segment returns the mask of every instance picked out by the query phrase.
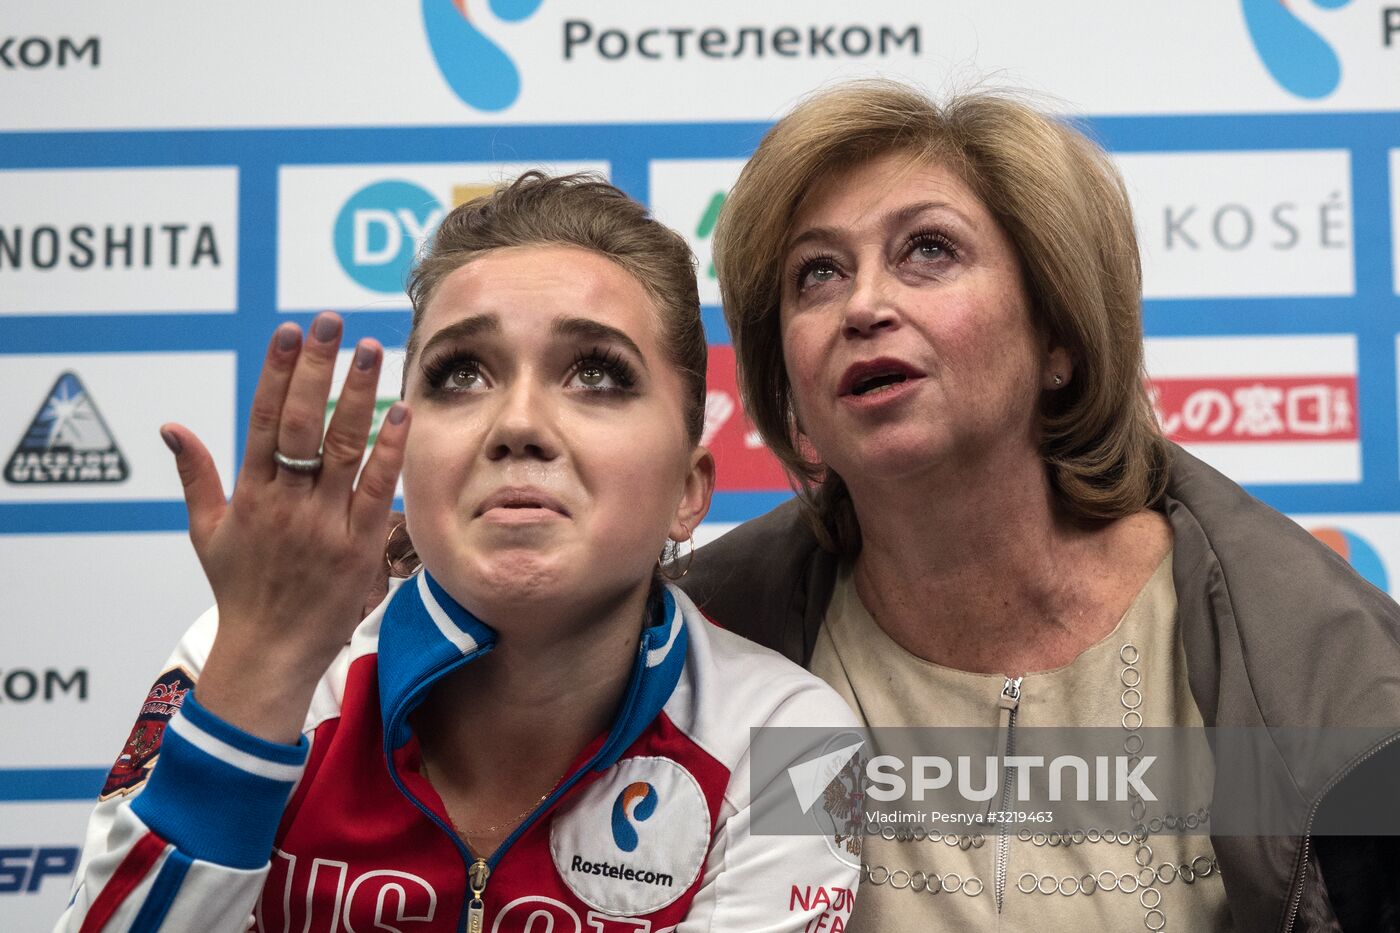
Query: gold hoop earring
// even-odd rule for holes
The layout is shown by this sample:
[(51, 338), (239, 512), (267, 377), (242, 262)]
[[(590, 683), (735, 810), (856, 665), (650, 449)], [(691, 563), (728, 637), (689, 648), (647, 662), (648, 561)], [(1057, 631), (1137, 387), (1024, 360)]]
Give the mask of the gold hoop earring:
[[(406, 531), (406, 521), (400, 521), (389, 532), (385, 542), (385, 560), (389, 576), (401, 578), (410, 577), (423, 566), (414, 549)], [(403, 532), (401, 544), (395, 546), (395, 539), (401, 530)], [(411, 568), (406, 563), (411, 559), (417, 561)], [(395, 554), (396, 546), (399, 552)]]
[(662, 557), (658, 558), (657, 564), (660, 575), (669, 582), (677, 582), (688, 574), (694, 559), (695, 550), (692, 536), (687, 537), (686, 542), (690, 546), (684, 567), (678, 575), (673, 575), (667, 572), (667, 568), (675, 565), (678, 560), (680, 544), (670, 541), (663, 550)]

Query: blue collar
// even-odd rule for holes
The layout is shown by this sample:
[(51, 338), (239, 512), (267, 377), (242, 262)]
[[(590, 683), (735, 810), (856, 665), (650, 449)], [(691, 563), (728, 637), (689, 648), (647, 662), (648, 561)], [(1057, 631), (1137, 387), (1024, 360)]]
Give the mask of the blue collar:
[[(453, 670), (492, 650), (497, 633), (456, 602), (424, 569), (398, 587), (385, 610), (378, 638), (378, 678), (381, 712), (388, 748), (399, 748), (410, 739), (407, 716), (422, 702), (433, 683)], [(688, 653), (688, 637), (682, 612), (668, 586), (652, 609), (650, 622), (641, 635), (638, 655), (617, 717), (600, 752), (590, 762), (596, 771), (611, 766), (656, 718), (676, 688)]]

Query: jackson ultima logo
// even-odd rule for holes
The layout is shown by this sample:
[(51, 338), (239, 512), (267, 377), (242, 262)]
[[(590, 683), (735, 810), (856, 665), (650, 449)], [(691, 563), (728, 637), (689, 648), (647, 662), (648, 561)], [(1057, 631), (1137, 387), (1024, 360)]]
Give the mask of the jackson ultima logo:
[(1331, 44), (1301, 20), (1292, 8), (1308, 2), (1325, 9), (1337, 9), (1349, 5), (1353, 0), (1241, 0), (1246, 24), (1257, 53), (1270, 74), (1279, 85), (1296, 96), (1309, 99), (1322, 99), (1335, 91), (1341, 81), (1341, 62)]
[(15, 484), (105, 483), (125, 481), (129, 475), (129, 467), (92, 398), (75, 373), (65, 372), (59, 376), (8, 461), (5, 472), (6, 481)]
[[(486, 36), (468, 10), (468, 0), (422, 0), (424, 24), (430, 46), (439, 69), (450, 88), (462, 101), (479, 110), (500, 111), (512, 105), (521, 93), (521, 76), (516, 64), (493, 40)], [(489, 8), (497, 18), (510, 22), (526, 20), (537, 11), (543, 0), (490, 0)]]

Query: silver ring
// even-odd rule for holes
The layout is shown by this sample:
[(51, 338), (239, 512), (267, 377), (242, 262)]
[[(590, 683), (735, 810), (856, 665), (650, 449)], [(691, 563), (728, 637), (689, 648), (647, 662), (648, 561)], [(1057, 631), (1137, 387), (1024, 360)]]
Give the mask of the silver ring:
[(323, 461), (322, 456), (318, 455), (312, 458), (302, 459), (288, 457), (279, 450), (273, 450), (273, 459), (279, 466), (291, 472), (303, 474), (316, 474), (322, 469)]

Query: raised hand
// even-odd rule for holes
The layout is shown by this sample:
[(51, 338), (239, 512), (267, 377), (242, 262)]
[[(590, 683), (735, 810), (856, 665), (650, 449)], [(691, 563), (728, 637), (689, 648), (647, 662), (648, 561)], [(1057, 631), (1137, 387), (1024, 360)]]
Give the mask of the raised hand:
[(333, 416), (322, 437), (322, 425), (343, 324), (329, 311), (316, 317), (304, 346), (298, 325), (285, 322), (273, 335), (252, 404), (244, 462), (228, 502), (209, 451), (189, 429), (171, 423), (161, 428), (162, 437), (175, 454), (189, 515), (191, 540), (212, 588), (219, 612), (219, 630), (195, 691), (202, 705), (231, 723), (268, 741), (295, 742), (316, 684), (361, 619), (365, 593), (383, 561), (386, 519), (396, 487), (410, 422), (408, 406), (399, 401), (388, 412), (367, 462), (361, 467), (373, 413), (383, 349), (373, 340), (360, 341)]

